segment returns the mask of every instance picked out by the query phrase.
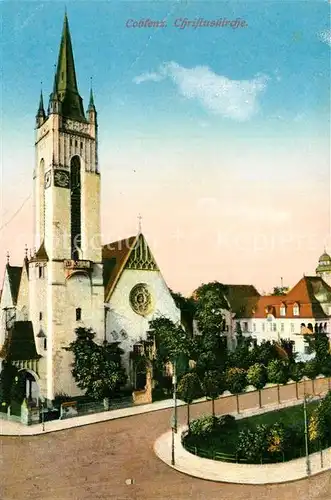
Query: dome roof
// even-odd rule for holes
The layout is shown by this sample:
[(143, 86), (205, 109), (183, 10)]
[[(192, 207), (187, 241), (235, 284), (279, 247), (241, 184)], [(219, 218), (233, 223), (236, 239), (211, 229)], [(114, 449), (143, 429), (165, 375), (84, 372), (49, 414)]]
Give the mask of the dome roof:
[(329, 261), (327, 262), (331, 261), (331, 259), (330, 255), (325, 252), (320, 256), (319, 261), (320, 262), (324, 262)]

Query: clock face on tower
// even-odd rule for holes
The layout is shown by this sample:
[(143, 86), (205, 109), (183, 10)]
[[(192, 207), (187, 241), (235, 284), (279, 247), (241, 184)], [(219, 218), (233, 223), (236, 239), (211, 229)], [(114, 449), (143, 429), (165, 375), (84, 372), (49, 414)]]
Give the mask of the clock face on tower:
[(54, 184), (56, 187), (69, 188), (70, 185), (69, 174), (68, 172), (64, 170), (57, 169), (55, 170), (54, 171)]
[(49, 171), (45, 173), (45, 177), (44, 181), (45, 189), (51, 186), (51, 179), (52, 181), (51, 171)]

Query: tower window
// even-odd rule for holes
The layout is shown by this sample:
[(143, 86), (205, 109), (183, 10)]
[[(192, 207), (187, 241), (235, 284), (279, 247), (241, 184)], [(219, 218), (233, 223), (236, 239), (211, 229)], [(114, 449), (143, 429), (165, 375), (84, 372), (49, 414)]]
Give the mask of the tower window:
[(78, 147), (78, 142), (79, 141), (75, 140), (75, 147)]
[(76, 321), (80, 321), (81, 319), (82, 313), (81, 315), (82, 311), (81, 308), (76, 308)]
[(47, 339), (45, 336), (44, 341), (44, 347), (43, 345), (45, 351), (46, 349), (47, 351)]
[(80, 145), (81, 150), (83, 147), (83, 142), (81, 140)]
[(39, 320), (42, 320), (43, 316), (43, 313), (41, 312), (39, 312)]
[(44, 268), (43, 266), (39, 266), (38, 270), (39, 268), (38, 274), (39, 272), (39, 278), (42, 278), (40, 279), (44, 278)]
[(78, 156), (74, 156), (71, 162), (71, 251), (72, 259), (77, 260), (79, 259), (79, 250), (81, 247), (81, 183), (80, 164), (80, 160)]

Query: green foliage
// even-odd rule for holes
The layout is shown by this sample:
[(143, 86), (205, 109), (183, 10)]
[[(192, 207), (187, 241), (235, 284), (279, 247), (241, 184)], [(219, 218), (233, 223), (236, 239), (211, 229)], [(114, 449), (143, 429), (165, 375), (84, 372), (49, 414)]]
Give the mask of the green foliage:
[(235, 418), (230, 415), (226, 415), (215, 417), (209, 416), (203, 416), (197, 419), (192, 421), (190, 425), (190, 435), (197, 437), (201, 437), (206, 438), (213, 433), (217, 433), (226, 431), (226, 430), (231, 429), (236, 425)]
[(312, 441), (317, 440), (323, 443), (330, 445), (331, 441), (331, 390), (319, 404), (314, 411), (311, 416), (309, 422), (309, 436)]
[(315, 359), (318, 364), (324, 364), (328, 358), (330, 358), (329, 348), (329, 344), (328, 333), (321, 331), (316, 331), (310, 335), (305, 335), (304, 340), (308, 346), (308, 350), (310, 354), (315, 353)]
[(321, 369), (319, 362), (315, 359), (313, 359), (311, 360), (306, 362), (304, 368), (304, 373), (308, 378), (313, 379), (320, 373)]
[(177, 325), (168, 318), (164, 317), (159, 317), (149, 322), (150, 331), (149, 333), (149, 337), (155, 340), (157, 355), (162, 362), (173, 361), (179, 357), (179, 355), (184, 355), (189, 358), (190, 352), (190, 337), (183, 329), (181, 325)]
[(25, 397), (26, 393), (26, 381), (25, 376), (21, 373), (23, 372), (18, 372), (13, 381), (11, 388), (11, 401), (21, 405)]
[(281, 296), (286, 295), (288, 291), (288, 287), (274, 287), (273, 290), (272, 295)]
[(297, 362), (299, 363), (292, 363), (289, 368), (289, 376), (293, 381), (298, 382), (301, 380), (304, 375), (304, 368), (305, 364), (301, 362)]
[(230, 391), (233, 394), (238, 394), (242, 392), (245, 388), (247, 384), (246, 372), (243, 368), (233, 367), (235, 368), (230, 368), (226, 371), (225, 378), (225, 385), (226, 389)]
[(13, 384), (15, 378), (18, 374), (17, 368), (9, 362), (3, 362), (2, 369), (0, 376), (0, 404), (4, 403), (9, 406), (11, 399), (11, 388)]
[(227, 356), (226, 339), (223, 335), (225, 323), (224, 317), (222, 311), (228, 309), (228, 305), (224, 297), (225, 286), (217, 282), (211, 282), (213, 283), (203, 284), (196, 290), (195, 295), (197, 303), (195, 316), (201, 336), (195, 340), (195, 351), (197, 364), (196, 369), (201, 378), (207, 370), (219, 371), (223, 371), (227, 360)]
[(223, 377), (221, 375), (218, 371), (207, 371), (204, 375), (202, 382), (202, 389), (205, 396), (210, 399), (216, 399), (222, 392), (224, 385)]
[(255, 462), (261, 460), (264, 453), (267, 451), (268, 443), (267, 436), (268, 438), (268, 426), (261, 424), (263, 425), (257, 425), (255, 429), (253, 430), (249, 428), (241, 430), (238, 437), (237, 452), (241, 457), (245, 458), (249, 461)]
[(71, 343), (67, 350), (73, 352), (74, 358), (72, 373), (79, 388), (86, 391), (86, 394), (97, 400), (112, 396), (117, 389), (126, 382), (126, 376), (124, 368), (121, 366), (120, 357), (121, 351), (117, 344), (113, 345), (106, 342), (102, 345), (98, 345), (94, 341), (95, 334), (91, 329), (79, 328), (76, 331), (76, 340)]
[(195, 399), (199, 398), (201, 395), (201, 385), (199, 377), (196, 373), (192, 372), (193, 373), (188, 373), (183, 376), (180, 380), (177, 389), (178, 395), (180, 399), (189, 404)]
[(257, 363), (256, 363), (250, 367), (247, 372), (247, 382), (252, 385), (257, 389), (259, 390), (263, 388), (267, 381), (267, 375), (265, 366), (261, 364)]
[(276, 360), (270, 361), (267, 366), (267, 369), (268, 381), (272, 383), (279, 384), (284, 384), (288, 381), (289, 377), (289, 365), (287, 362), (277, 359)]

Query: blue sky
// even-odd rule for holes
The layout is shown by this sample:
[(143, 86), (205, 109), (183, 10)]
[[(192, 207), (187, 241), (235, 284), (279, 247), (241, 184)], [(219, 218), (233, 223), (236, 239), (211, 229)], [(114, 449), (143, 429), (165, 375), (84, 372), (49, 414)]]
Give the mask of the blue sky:
[[(126, 208), (105, 237), (125, 237), (135, 224), (135, 214), (142, 210), (147, 230), (160, 248), (162, 264), (171, 275), (171, 263), (164, 248), (170, 244), (157, 224), (157, 219), (167, 220), (171, 231), (177, 224), (183, 232), (192, 226), (192, 207), (199, 207), (196, 223), (203, 233), (207, 217), (212, 231), (200, 239), (215, 239), (215, 227), (225, 231), (233, 224), (241, 232), (251, 223), (266, 235), (272, 224), (281, 225), (273, 230), (278, 234), (286, 227), (294, 234), (314, 234), (319, 246), (307, 252), (288, 279), (314, 265), (314, 256), (329, 234), (330, 194), (329, 162), (330, 158), (330, 3), (323, 0), (309, 1), (191, 2), (132, 2), (66, 1), (74, 51), (79, 89), (86, 108), (91, 75), (99, 118), (100, 157), (103, 176), (103, 219), (120, 204)], [(32, 188), (31, 174), (34, 160), (33, 128), (41, 80), (46, 104), (51, 91), (65, 8), (65, 2), (1, 2), (2, 40), (2, 185), (15, 186), (15, 197), (10, 190), (3, 191), (2, 217), (5, 224)], [(175, 21), (182, 18), (215, 20), (221, 18), (246, 20), (247, 28), (175, 28)], [(248, 248), (247, 262), (251, 262), (252, 274), (247, 273), (247, 263), (235, 273), (225, 275), (228, 281), (253, 281), (255, 275), (259, 275), (259, 254), (252, 248)], [(205, 273), (202, 259), (194, 280), (208, 280), (219, 259), (221, 250), (217, 249), (209, 255), (211, 270)], [(167, 28), (127, 28), (128, 19), (139, 20), (167, 21)], [(174, 283), (179, 287), (188, 288), (194, 284), (183, 274)], [(276, 274), (288, 263), (293, 246), (284, 253)], [(303, 200), (308, 200), (316, 221), (302, 208)], [(211, 206), (219, 210), (219, 218), (210, 222)], [(183, 241), (178, 241), (179, 256), (189, 250)], [(10, 242), (10, 236), (3, 235), (2, 251)], [(15, 228), (23, 224), (19, 214), (15, 220)], [(227, 255), (227, 268), (232, 269), (231, 256)], [(269, 245), (268, 252), (275, 257), (277, 251)], [(225, 224), (225, 214), (231, 214), (230, 218)], [(171, 198), (172, 213), (166, 196)]]

